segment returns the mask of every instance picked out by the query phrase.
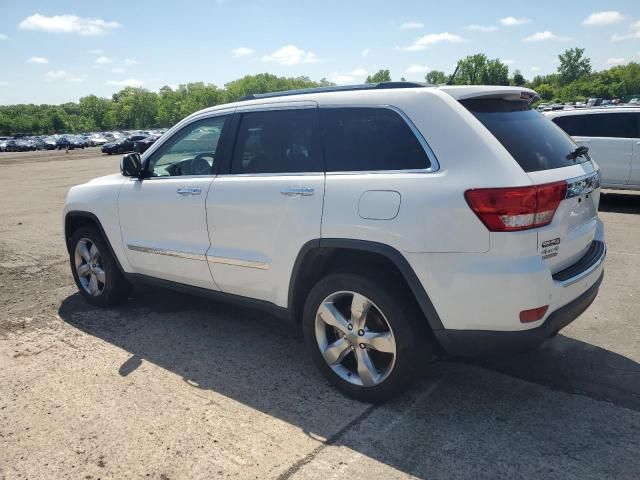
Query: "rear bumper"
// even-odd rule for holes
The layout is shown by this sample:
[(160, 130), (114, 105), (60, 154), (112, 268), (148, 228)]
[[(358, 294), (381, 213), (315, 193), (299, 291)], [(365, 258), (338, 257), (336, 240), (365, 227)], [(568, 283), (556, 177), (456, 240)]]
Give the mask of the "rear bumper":
[(469, 357), (488, 356), (507, 353), (514, 353), (533, 348), (541, 343), (547, 338), (565, 327), (582, 314), (591, 304), (595, 299), (604, 276), (603, 271), (593, 285), (578, 297), (569, 303), (549, 314), (543, 324), (530, 330), (514, 331), (460, 330), (442, 330), (434, 332), (443, 350), (450, 356), (463, 357)]

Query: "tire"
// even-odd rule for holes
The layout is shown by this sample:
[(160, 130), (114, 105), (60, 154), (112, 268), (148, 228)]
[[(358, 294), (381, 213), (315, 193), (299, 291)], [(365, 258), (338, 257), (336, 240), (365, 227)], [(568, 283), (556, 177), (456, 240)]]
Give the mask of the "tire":
[[(125, 299), (131, 290), (131, 285), (121, 273), (118, 266), (101, 234), (95, 226), (86, 226), (78, 229), (74, 232), (71, 238), (70, 264), (74, 280), (81, 295), (90, 303), (96, 306), (105, 307), (114, 305)], [(98, 256), (81, 254), (82, 249), (78, 244), (84, 244), (88, 253), (92, 254), (94, 245), (97, 250)], [(95, 277), (95, 286), (97, 290), (92, 287), (93, 277)], [(80, 276), (88, 270), (89, 274)]]
[[(305, 304), (302, 322), (305, 341), (316, 366), (329, 382), (351, 398), (370, 403), (380, 403), (403, 393), (426, 368), (432, 349), (426, 331), (427, 325), (413, 298), (395, 284), (378, 276), (371, 277), (355, 273), (334, 273), (323, 278), (312, 289)], [(351, 319), (359, 314), (351, 314), (350, 304), (356, 297), (360, 303), (364, 298), (369, 304), (364, 322), (358, 325)], [(342, 319), (355, 328), (338, 329), (322, 319), (330, 317), (337, 318), (326, 312), (337, 311), (342, 312)], [(370, 335), (377, 336), (379, 340), (385, 340), (374, 348)], [(325, 358), (325, 354), (339, 360), (331, 366)], [(332, 346), (333, 352), (342, 351), (340, 355), (321, 351), (328, 346)], [(360, 366), (374, 367), (363, 369), (364, 376), (360, 374)], [(386, 349), (394, 353), (383, 353)]]

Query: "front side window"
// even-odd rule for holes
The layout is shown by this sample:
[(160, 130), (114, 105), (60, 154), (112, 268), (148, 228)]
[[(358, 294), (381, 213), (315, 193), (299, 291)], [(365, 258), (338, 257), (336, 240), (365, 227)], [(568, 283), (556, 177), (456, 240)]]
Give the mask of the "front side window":
[(313, 109), (295, 109), (272, 111), (247, 112), (241, 115), (232, 161), (232, 173), (237, 174), (319, 172), (324, 170), (319, 145), (319, 134), (317, 124), (317, 110)]
[(405, 120), (395, 111), (388, 108), (345, 107), (343, 108), (320, 108), (321, 127), (323, 134), (323, 144), (328, 171), (369, 171), (426, 169), (432, 165), (423, 147)]
[(229, 122), (230, 116), (226, 115), (203, 119), (188, 125), (175, 134), (160, 147), (149, 160), (147, 167), (148, 176), (153, 177), (182, 176), (189, 175), (209, 175), (213, 173), (220, 139), (225, 126)]

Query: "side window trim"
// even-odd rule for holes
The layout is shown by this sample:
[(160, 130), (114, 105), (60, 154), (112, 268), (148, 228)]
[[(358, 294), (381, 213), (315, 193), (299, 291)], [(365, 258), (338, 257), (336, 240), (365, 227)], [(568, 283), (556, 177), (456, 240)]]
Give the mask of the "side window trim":
[[(143, 159), (142, 166), (144, 173), (143, 180), (159, 180), (177, 178), (192, 178), (213, 177), (218, 174), (219, 164), (225, 163), (228, 151), (226, 147), (229, 133), (233, 125), (233, 121), (235, 117), (235, 109), (212, 112), (200, 115), (195, 117), (186, 123), (179, 122), (175, 127), (166, 132), (163, 136), (162, 142), (156, 142), (153, 149)], [(219, 153), (221, 157), (220, 162), (216, 161), (211, 172), (205, 175), (160, 176), (156, 177), (150, 176), (148, 171), (148, 165), (157, 155), (161, 155), (163, 147), (177, 135), (179, 135), (186, 129), (192, 126), (193, 124), (201, 121), (224, 116), (229, 116), (228, 126), (224, 128), (216, 149)]]
[(326, 171), (326, 164), (320, 144), (320, 152), (324, 171), (290, 172), (264, 173), (232, 173), (233, 154), (235, 150), (239, 135), (240, 125), (240, 121), (243, 114), (259, 112), (266, 112), (292, 110), (314, 110), (316, 114), (317, 129), (321, 129), (318, 114), (318, 104), (314, 101), (308, 102), (266, 103), (243, 107), (238, 107), (234, 112), (233, 118), (230, 124), (229, 135), (227, 138), (228, 149), (223, 168), (219, 169), (217, 174), (220, 175), (238, 177), (266, 177), (289, 176), (317, 176), (324, 175)]
[(376, 170), (352, 170), (325, 172), (329, 175), (345, 175), (368, 174), (410, 173), (435, 173), (440, 170), (440, 165), (435, 154), (422, 134), (404, 111), (394, 105), (386, 104), (324, 104), (319, 106), (320, 109), (341, 108), (347, 109), (352, 108), (369, 108), (388, 109), (398, 114), (409, 128), (420, 144), (430, 162), (430, 167), (419, 169)]

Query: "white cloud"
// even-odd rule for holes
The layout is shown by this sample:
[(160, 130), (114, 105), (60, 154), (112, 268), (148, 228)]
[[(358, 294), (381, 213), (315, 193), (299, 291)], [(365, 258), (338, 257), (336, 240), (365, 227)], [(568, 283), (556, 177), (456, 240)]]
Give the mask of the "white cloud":
[(504, 59), (506, 60), (501, 60), (503, 64), (508, 65), (512, 65), (516, 63), (516, 61), (512, 59)]
[(629, 39), (640, 39), (640, 21), (636, 21), (629, 26), (634, 31), (628, 34), (614, 34), (612, 37), (612, 41), (621, 41)]
[(45, 76), (45, 80), (49, 82), (59, 80), (78, 83), (84, 81), (84, 77), (75, 77), (69, 73), (64, 70), (55, 70), (47, 72)]
[(99, 56), (95, 61), (95, 63), (100, 65), (113, 63), (113, 59), (105, 56)]
[(32, 57), (27, 60), (27, 63), (42, 64), (46, 64), (48, 63), (48, 59), (44, 57), (41, 57), (36, 56)]
[(99, 49), (92, 49), (87, 51), (88, 54), (97, 55), (101, 55), (103, 52), (103, 50)]
[(137, 60), (126, 58), (124, 61), (125, 65), (135, 65), (139, 63)]
[(112, 80), (105, 82), (105, 85), (110, 86), (129, 87), (133, 87), (137, 88), (141, 87), (144, 83), (143, 81), (131, 78), (132, 79), (120, 80)]
[(126, 70), (124, 68), (120, 67), (116, 67), (111, 70), (113, 73), (117, 73), (120, 74), (125, 73)]
[(406, 69), (406, 73), (421, 73), (429, 71), (429, 67), (420, 65), (412, 64)]
[(268, 55), (262, 57), (262, 62), (275, 62), (281, 65), (290, 66), (305, 63), (317, 63), (323, 61), (316, 56), (316, 53), (305, 51), (293, 45), (286, 45)]
[(446, 32), (435, 34), (429, 34), (418, 38), (413, 44), (406, 47), (397, 47), (397, 49), (408, 51), (417, 51), (422, 50), (426, 48), (431, 45), (442, 42), (455, 43), (459, 43), (464, 42), (463, 38), (457, 35)]
[(8, 40), (9, 37), (5, 34), (0, 33), (0, 41), (4, 40)]
[(232, 56), (237, 58), (253, 54), (254, 50), (250, 48), (244, 47), (237, 47), (239, 48), (232, 49), (231, 52)]
[(468, 25), (464, 27), (467, 30), (472, 31), (483, 32), (483, 33), (495, 31), (498, 29), (496, 26), (489, 26), (479, 25), (471, 24), (473, 25)]
[(2, 87), (6, 87), (10, 85), (10, 83), (6, 81), (0, 81), (0, 86)]
[(367, 57), (371, 53), (370, 50), (371, 49), (365, 49), (361, 51), (361, 56), (363, 57)]
[(541, 68), (537, 66), (533, 66), (529, 69), (533, 72), (537, 72), (541, 71)]
[(45, 16), (37, 13), (26, 18), (19, 24), (19, 28), (25, 30), (45, 31), (55, 33), (76, 33), (80, 35), (89, 36), (100, 35), (106, 33), (107, 31), (122, 26), (118, 22), (108, 21), (96, 18), (85, 18), (74, 15), (63, 15)]
[(408, 21), (410, 22), (405, 22), (401, 25), (400, 29), (420, 29), (424, 27), (424, 24), (420, 22), (412, 21)]
[(526, 18), (516, 18), (512, 16), (508, 16), (510, 17), (506, 17), (499, 19), (500, 24), (504, 25), (505, 26), (517, 26), (527, 24), (531, 22), (531, 20)]
[(607, 59), (606, 63), (609, 65), (619, 65), (627, 63), (627, 62), (626, 58), (622, 57), (613, 57), (615, 58), (611, 58)]
[(351, 72), (350, 75), (358, 77), (359, 76), (364, 76), (368, 75), (368, 71), (363, 68), (357, 68)]
[(524, 38), (523, 41), (528, 42), (534, 42), (552, 40), (568, 40), (568, 37), (561, 37), (555, 34), (550, 31), (545, 31), (543, 32), (537, 32), (529, 36)]
[(338, 84), (352, 83), (355, 79), (355, 77), (351, 75), (337, 73), (333, 73), (330, 77), (331, 81)]
[(624, 20), (624, 16), (620, 12), (616, 11), (603, 11), (591, 13), (582, 23), (582, 25), (587, 26), (604, 26), (613, 24)]

